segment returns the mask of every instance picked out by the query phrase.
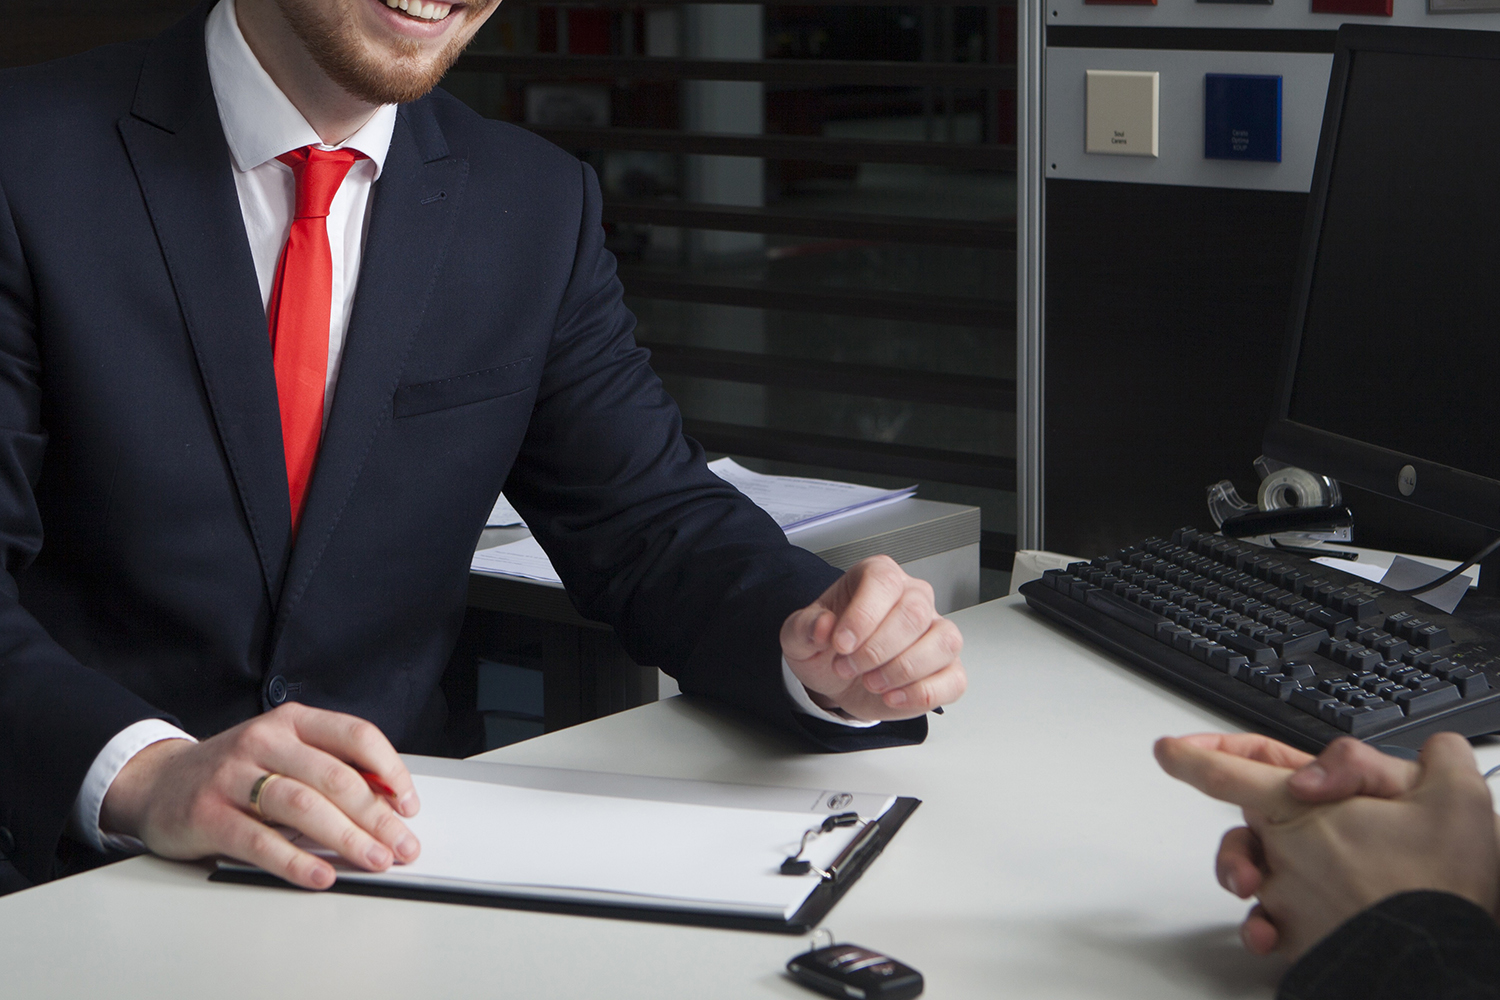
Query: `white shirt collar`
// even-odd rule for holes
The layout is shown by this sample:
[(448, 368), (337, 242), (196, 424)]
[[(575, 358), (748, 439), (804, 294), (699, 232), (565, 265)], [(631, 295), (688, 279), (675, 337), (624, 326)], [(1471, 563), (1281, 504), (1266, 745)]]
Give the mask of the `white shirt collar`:
[(367, 123), (337, 147), (325, 146), (315, 131), (262, 67), (242, 35), (235, 15), (234, 0), (221, 0), (208, 15), (205, 37), (210, 78), (223, 129), (236, 168), (245, 173), (289, 151), (309, 145), (325, 148), (353, 148), (374, 162), (376, 178), (380, 177), (394, 128), (397, 105), (382, 105)]

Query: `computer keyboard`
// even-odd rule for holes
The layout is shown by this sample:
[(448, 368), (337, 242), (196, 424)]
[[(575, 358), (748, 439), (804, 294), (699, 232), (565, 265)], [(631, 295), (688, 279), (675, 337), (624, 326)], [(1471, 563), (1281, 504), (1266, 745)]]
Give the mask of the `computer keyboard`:
[(1032, 607), (1205, 703), (1293, 745), (1315, 751), (1342, 734), (1375, 744), (1416, 750), (1435, 731), (1454, 731), (1470, 737), (1500, 731), (1500, 637), (1402, 594), (1298, 556), (1190, 528), (1054, 571), (1019, 588)]

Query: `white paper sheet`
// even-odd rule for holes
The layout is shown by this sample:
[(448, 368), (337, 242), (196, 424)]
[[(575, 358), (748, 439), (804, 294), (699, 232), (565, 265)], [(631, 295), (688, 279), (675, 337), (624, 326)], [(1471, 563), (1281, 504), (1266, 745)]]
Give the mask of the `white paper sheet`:
[[(784, 858), (795, 852), (803, 832), (823, 819), (822, 813), (768, 811), (561, 792), (415, 774), (422, 805), (420, 815), (405, 822), (423, 844), (418, 860), (375, 875), (338, 864), (340, 879), (427, 885), (473, 891), (502, 887), (508, 892), (557, 898), (590, 898), (619, 903), (701, 909), (790, 918), (819, 883), (818, 875), (784, 876), (777, 869)], [(813, 839), (803, 856), (825, 868), (858, 833), (859, 827), (847, 827)], [(896, 800), (891, 796), (881, 809), (882, 815)]]
[(733, 485), (764, 510), (789, 534), (799, 530), (914, 496), (917, 486), (890, 490), (819, 479), (768, 475), (754, 472), (725, 457), (710, 463), (708, 468), (721, 478)]
[(561, 580), (544, 551), (533, 536), (490, 548), (476, 551), (471, 561), (471, 570), (480, 572), (495, 573), (560, 584)]
[(524, 526), (524, 521), (519, 514), (502, 493), (498, 497), (488, 518), (486, 527), (509, 527)]

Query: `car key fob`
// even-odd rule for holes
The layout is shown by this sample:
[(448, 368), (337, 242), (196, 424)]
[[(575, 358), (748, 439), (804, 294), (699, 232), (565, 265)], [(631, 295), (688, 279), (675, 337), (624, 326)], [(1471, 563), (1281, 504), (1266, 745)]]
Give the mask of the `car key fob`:
[(924, 989), (923, 977), (919, 972), (883, 954), (858, 946), (845, 943), (812, 950), (792, 958), (787, 965), (788, 972), (800, 983), (827, 995), (858, 1000), (904, 1000), (918, 996)]

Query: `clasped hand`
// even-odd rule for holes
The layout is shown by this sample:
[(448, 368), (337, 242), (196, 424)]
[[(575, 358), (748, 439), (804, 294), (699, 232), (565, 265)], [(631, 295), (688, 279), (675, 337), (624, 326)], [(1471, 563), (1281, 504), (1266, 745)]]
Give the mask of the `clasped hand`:
[(909, 576), (889, 557), (877, 556), (859, 562), (809, 606), (788, 616), (781, 630), (781, 646), (788, 665), (816, 703), (866, 721), (911, 718), (958, 699), (966, 688), (966, 676), (959, 655), (964, 641), (957, 627), (936, 613), (932, 588), (924, 581)]
[(1240, 931), (1247, 948), (1261, 955), (1278, 950), (1295, 959), (1352, 916), (1384, 899), (1405, 891), (1434, 890), (1457, 894), (1493, 913), (1500, 898), (1500, 852), (1491, 797), (1466, 740), (1454, 733), (1439, 733), (1426, 742), (1418, 764), (1392, 757), (1347, 737), (1333, 742), (1317, 758), (1261, 736), (1204, 734), (1157, 741), (1156, 758), (1168, 773), (1219, 800), (1241, 806), (1247, 826), (1229, 830), (1221, 843), (1216, 865), (1219, 882), (1236, 896), (1259, 899)]

